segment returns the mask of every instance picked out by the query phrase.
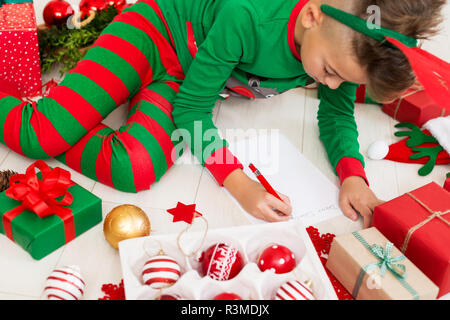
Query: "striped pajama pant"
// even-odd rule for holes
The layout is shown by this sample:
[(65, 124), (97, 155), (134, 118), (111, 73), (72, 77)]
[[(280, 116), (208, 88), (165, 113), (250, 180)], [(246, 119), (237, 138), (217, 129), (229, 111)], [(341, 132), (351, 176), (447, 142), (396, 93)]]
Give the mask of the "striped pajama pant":
[[(183, 151), (175, 148), (176, 142), (172, 138), (175, 128), (171, 114), (173, 100), (184, 77), (182, 69), (175, 52), (173, 39), (161, 11), (153, 0), (141, 0), (118, 15), (103, 31), (93, 46), (75, 68), (66, 74), (63, 81), (46, 96), (33, 103), (26, 102), (0, 91), (0, 141), (16, 152), (31, 158), (43, 159), (53, 157), (89, 177), (121, 191), (132, 192), (150, 188), (151, 184), (159, 180)], [(120, 129), (114, 130), (101, 123), (108, 114), (126, 101), (130, 101), (127, 121)]]

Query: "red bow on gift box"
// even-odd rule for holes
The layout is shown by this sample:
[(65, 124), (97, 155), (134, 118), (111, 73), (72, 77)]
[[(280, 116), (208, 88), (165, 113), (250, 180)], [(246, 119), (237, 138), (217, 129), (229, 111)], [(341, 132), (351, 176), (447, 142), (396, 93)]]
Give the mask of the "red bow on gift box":
[[(10, 186), (4, 193), (9, 197), (22, 203), (21, 205), (7, 212), (3, 216), (3, 225), (5, 230), (5, 234), (13, 241), (13, 237), (11, 227), (11, 221), (25, 210), (32, 211), (42, 218), (55, 214), (63, 220), (65, 227), (65, 231), (66, 243), (76, 237), (75, 236), (74, 222), (71, 208), (64, 207), (73, 203), (73, 197), (67, 190), (70, 186), (74, 185), (70, 178), (70, 172), (60, 168), (51, 169), (44, 161), (38, 160), (27, 168), (26, 173), (14, 175), (10, 178)], [(35, 171), (36, 168), (40, 170), (43, 178), (39, 179)]]

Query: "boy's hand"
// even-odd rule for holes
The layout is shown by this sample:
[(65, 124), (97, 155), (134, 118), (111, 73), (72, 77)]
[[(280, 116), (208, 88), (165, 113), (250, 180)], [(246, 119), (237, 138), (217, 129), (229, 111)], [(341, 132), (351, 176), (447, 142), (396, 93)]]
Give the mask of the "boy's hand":
[(363, 178), (358, 176), (351, 176), (346, 178), (342, 184), (339, 197), (339, 204), (345, 216), (346, 216), (355, 222), (358, 218), (358, 213), (363, 217), (364, 223), (364, 228), (370, 228), (374, 208), (384, 202), (376, 197)]
[(259, 183), (249, 178), (242, 170), (239, 169), (232, 172), (224, 181), (224, 185), (227, 189), (237, 200), (244, 209), (245, 210), (257, 218), (270, 222), (277, 222), (289, 220), (291, 218), (292, 208), (289, 198), (286, 196), (277, 192), (283, 201), (281, 201), (266, 191), (264, 187)]

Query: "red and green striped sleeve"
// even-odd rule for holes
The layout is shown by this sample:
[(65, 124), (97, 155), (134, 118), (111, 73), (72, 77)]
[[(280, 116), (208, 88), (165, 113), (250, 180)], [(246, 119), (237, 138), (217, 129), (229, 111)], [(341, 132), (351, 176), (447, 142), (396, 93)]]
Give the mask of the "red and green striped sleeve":
[(216, 101), (232, 71), (240, 63), (251, 62), (256, 54), (257, 45), (255, 37), (250, 36), (256, 33), (257, 15), (250, 3), (231, 0), (222, 7), (215, 18), (214, 22), (205, 39), (199, 47), (194, 59), (188, 71), (185, 79), (174, 102), (173, 118), (176, 126), (193, 153), (203, 166), (207, 168), (215, 178), (220, 186), (228, 174), (238, 168), (242, 168), (242, 164), (229, 152), (227, 141), (221, 138), (213, 122), (212, 113)]

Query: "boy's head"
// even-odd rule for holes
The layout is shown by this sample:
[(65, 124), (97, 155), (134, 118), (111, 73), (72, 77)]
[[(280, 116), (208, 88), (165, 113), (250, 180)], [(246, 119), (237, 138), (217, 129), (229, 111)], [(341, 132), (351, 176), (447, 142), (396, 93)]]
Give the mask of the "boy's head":
[(440, 12), (446, 0), (310, 0), (302, 10), (297, 20), (295, 36), (297, 42), (301, 47), (301, 56), (306, 72), (320, 82), (327, 85), (331, 88), (337, 88), (344, 81), (366, 84), (370, 96), (375, 100), (382, 102), (393, 100), (400, 94), (413, 85), (416, 79), (407, 59), (401, 51), (381, 43), (353, 30), (323, 13), (320, 9), (320, 4), (327, 4), (365, 19), (373, 18), (371, 22), (376, 23), (381, 22), (381, 26), (401, 33), (416, 39), (426, 39), (437, 32), (437, 27), (443, 19)]

